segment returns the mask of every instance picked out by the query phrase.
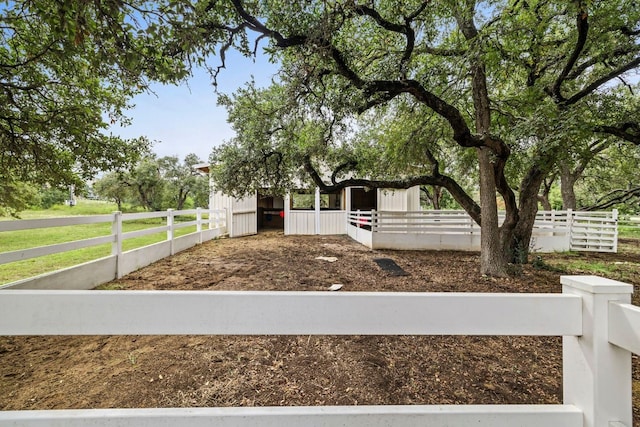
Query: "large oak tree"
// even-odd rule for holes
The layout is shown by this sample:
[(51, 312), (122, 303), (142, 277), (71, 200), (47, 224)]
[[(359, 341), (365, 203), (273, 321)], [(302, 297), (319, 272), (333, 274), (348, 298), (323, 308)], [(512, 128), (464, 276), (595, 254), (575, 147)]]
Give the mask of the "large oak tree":
[[(270, 39), (270, 49), (279, 54), (284, 67), (283, 83), (295, 94), (293, 99), (306, 106), (322, 105), (314, 112), (332, 120), (372, 111), (399, 111), (399, 105), (407, 106), (398, 120), (407, 120), (408, 111), (439, 124), (450, 145), (476, 152), (479, 175), (480, 201), (475, 200), (452, 179), (435, 166), (430, 173), (393, 180), (373, 181), (346, 179), (325, 183), (309, 157), (298, 159), (321, 188), (328, 191), (355, 184), (401, 188), (417, 184), (436, 184), (445, 187), (482, 227), (482, 274), (505, 275), (508, 263), (526, 256), (537, 206), (537, 195), (543, 181), (566, 145), (592, 134), (613, 135), (632, 144), (640, 144), (637, 102), (628, 102), (635, 92), (611, 91), (614, 85), (640, 66), (640, 7), (630, 1), (523, 1), (323, 2), (303, 2), (292, 5), (277, 1), (249, 2), (233, 0), (234, 21), (220, 22), (213, 13), (202, 26), (227, 30), (230, 39), (222, 50), (233, 46), (248, 31)], [(519, 180), (507, 179), (516, 156)], [(425, 149), (424, 157), (437, 167), (437, 153)], [(504, 222), (499, 222), (497, 194), (505, 209)], [(272, 162), (280, 157), (276, 149), (269, 155)], [(355, 164), (348, 160), (341, 168)], [(434, 132), (432, 125), (423, 132)]]

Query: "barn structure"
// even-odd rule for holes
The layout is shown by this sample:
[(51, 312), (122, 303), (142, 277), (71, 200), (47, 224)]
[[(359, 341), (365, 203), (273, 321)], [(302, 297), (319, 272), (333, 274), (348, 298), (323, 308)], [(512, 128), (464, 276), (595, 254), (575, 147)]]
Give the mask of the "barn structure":
[[(293, 189), (284, 197), (269, 196), (267, 190), (239, 199), (215, 191), (212, 184), (210, 196), (210, 209), (226, 209), (227, 234), (231, 237), (236, 237), (255, 234), (264, 229), (282, 229), (285, 235), (348, 235), (355, 240), (373, 249), (422, 250), (447, 250), (480, 251), (481, 228), (463, 211), (423, 211), (420, 207), (420, 190), (418, 186), (407, 189), (371, 189), (360, 187), (349, 187), (334, 193), (324, 193), (318, 188), (311, 190)], [(583, 251), (617, 252), (617, 211), (605, 212), (578, 212), (570, 211), (538, 211), (532, 235), (530, 250), (534, 252)], [(208, 174), (209, 165), (199, 165), (199, 170)]]
[[(254, 234), (263, 229), (282, 229), (285, 235), (328, 235), (347, 234), (348, 213), (360, 211), (367, 212), (374, 210), (407, 212), (420, 210), (419, 186), (404, 190), (372, 189), (361, 187), (349, 187), (334, 193), (325, 193), (316, 188), (312, 190), (300, 189), (292, 189), (285, 197), (280, 197), (267, 195), (267, 190), (257, 192), (242, 199), (238, 199), (214, 190), (212, 184), (209, 203), (211, 209), (227, 209), (227, 230), (230, 237), (235, 237)], [(208, 174), (209, 164), (197, 165), (198, 170)]]

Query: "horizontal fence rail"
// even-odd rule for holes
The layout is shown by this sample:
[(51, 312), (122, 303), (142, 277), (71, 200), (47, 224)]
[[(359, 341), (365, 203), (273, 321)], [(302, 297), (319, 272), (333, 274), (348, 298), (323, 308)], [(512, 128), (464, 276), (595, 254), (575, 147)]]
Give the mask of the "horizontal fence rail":
[(348, 223), (354, 226), (371, 226), (372, 222), (372, 211), (352, 211), (347, 214)]
[(0, 264), (4, 264), (12, 262), (25, 260), (48, 255), (95, 246), (108, 243), (114, 243), (116, 240), (116, 236), (112, 235), (104, 236), (50, 245), (2, 253), (0, 255)]
[(73, 217), (68, 217), (24, 220), (18, 220), (0, 221), (0, 232), (7, 231), (14, 231), (32, 229), (56, 227), (109, 222), (113, 222), (113, 214), (108, 215), (83, 216)]
[(623, 304), (615, 302), (611, 302), (609, 306), (609, 329), (608, 327), (609, 342), (632, 352), (636, 354), (640, 354), (640, 307), (629, 304)]
[(343, 293), (313, 292), (183, 291), (18, 291), (6, 290), (0, 294), (0, 335), (193, 335), (197, 334), (250, 335), (274, 334), (287, 335), (581, 335), (581, 298), (569, 295), (551, 294), (400, 293), (361, 292)]
[(582, 427), (582, 412), (572, 405), (470, 405), (448, 406), (388, 406), (280, 407), (212, 408), (129, 409), (75, 410), (45, 411), (20, 411), (0, 412), (0, 426), (42, 427), (46, 426), (83, 427), (90, 425), (97, 427), (168, 427), (172, 426), (189, 427), (274, 427), (293, 426), (354, 427), (412, 427), (421, 426), (438, 427), (461, 426), (488, 427)]

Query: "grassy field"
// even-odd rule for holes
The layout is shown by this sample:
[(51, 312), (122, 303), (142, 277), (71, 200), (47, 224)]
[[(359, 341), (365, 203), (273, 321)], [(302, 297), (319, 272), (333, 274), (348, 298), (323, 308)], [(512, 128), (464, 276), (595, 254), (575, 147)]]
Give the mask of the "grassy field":
[(631, 238), (640, 239), (640, 222), (632, 221), (634, 222), (628, 221), (619, 221), (618, 227), (619, 237), (626, 238)]
[[(94, 224), (78, 225), (62, 227), (4, 232), (0, 233), (0, 252), (6, 252), (109, 235), (111, 231), (111, 222)], [(0, 284), (7, 283), (97, 259), (111, 254), (111, 244), (107, 244), (81, 249), (0, 265)], [(117, 206), (112, 203), (88, 200), (80, 200), (76, 206), (56, 206), (46, 211), (26, 211), (21, 214), (21, 219), (39, 219), (57, 217), (97, 215), (109, 214), (117, 211)], [(123, 241), (123, 250), (126, 251), (166, 240), (166, 232), (161, 232)], [(166, 221), (161, 218), (152, 218), (143, 220), (123, 221), (123, 231), (127, 232), (156, 227), (164, 225)], [(195, 225), (175, 230), (176, 237), (196, 231)], [(0, 218), (4, 220), (13, 220), (10, 218)], [(195, 218), (184, 218), (187, 220)]]

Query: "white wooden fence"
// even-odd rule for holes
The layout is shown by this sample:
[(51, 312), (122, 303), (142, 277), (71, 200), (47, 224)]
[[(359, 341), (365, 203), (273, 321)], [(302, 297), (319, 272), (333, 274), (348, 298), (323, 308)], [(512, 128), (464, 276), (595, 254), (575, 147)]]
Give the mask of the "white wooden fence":
[[(461, 250), (480, 251), (480, 227), (463, 211), (440, 211), (415, 211), (411, 212), (391, 211), (349, 212), (347, 222), (347, 233), (356, 240), (374, 249), (428, 250)], [(546, 252), (576, 250), (583, 251), (617, 252), (617, 211), (607, 212), (577, 212), (569, 211), (538, 211), (533, 229), (530, 249), (534, 252)]]
[(285, 226), (284, 233), (287, 235), (335, 235), (346, 234), (346, 211), (338, 210), (315, 211), (307, 210), (285, 210)]
[(508, 335), (563, 336), (563, 405), (454, 405), (215, 408), (183, 408), (14, 411), (0, 412), (0, 426), (130, 427), (161, 426), (297, 426), (501, 426), (632, 427), (631, 378), (631, 352), (640, 353), (640, 308), (630, 304), (632, 285), (592, 276), (563, 276), (563, 294), (392, 293), (145, 291), (68, 291), (0, 290), (0, 335), (191, 335), (195, 334), (252, 335)]
[(617, 230), (618, 211), (614, 210), (610, 212), (574, 212), (572, 216), (571, 233), (571, 246), (572, 250), (585, 251), (610, 252), (617, 252), (617, 239), (618, 235)]
[[(6, 284), (1, 288), (48, 289), (91, 289), (100, 284), (108, 282), (171, 255), (226, 233), (225, 210), (208, 210), (198, 209), (176, 211), (171, 209), (165, 211), (124, 214), (117, 212), (107, 215), (84, 216), (12, 221), (0, 221), (0, 232), (67, 226), (86, 224), (111, 223), (111, 233), (104, 236), (8, 252), (0, 253), (0, 265), (52, 254), (110, 243), (112, 247), (111, 255), (103, 258), (43, 275)], [(124, 240), (166, 231), (166, 240), (161, 242), (124, 252), (121, 246)], [(135, 231), (123, 232), (122, 221), (142, 220), (150, 218), (166, 218), (166, 225), (158, 226)], [(176, 238), (175, 231), (179, 228), (196, 226), (196, 231)], [(180, 222), (174, 221), (177, 215), (195, 215), (195, 220)]]

